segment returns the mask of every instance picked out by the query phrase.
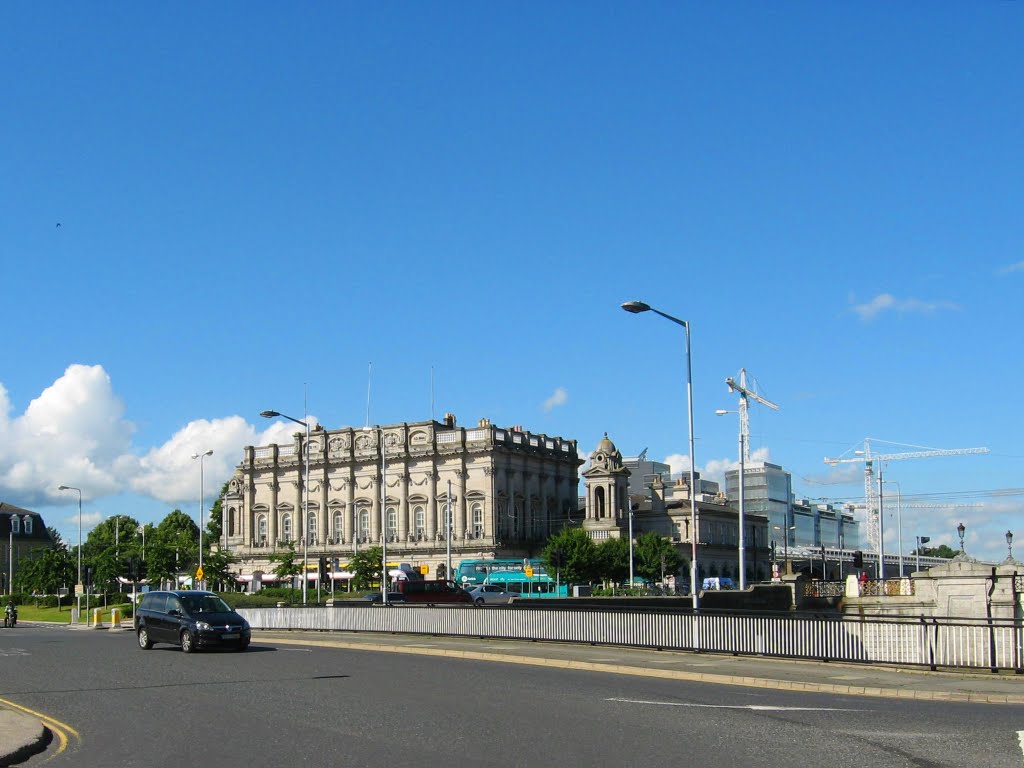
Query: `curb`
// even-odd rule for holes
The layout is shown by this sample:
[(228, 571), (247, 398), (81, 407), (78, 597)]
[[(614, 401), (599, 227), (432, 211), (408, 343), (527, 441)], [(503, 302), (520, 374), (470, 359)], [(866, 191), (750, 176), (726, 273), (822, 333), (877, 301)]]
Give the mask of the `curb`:
[(984, 692), (962, 692), (917, 690), (905, 687), (892, 688), (783, 680), (767, 678), (644, 668), (605, 663), (550, 659), (539, 657), (445, 649), (413, 648), (405, 646), (311, 639), (307, 640), (275, 638), (268, 641), (279, 644), (324, 647), (415, 655), (467, 659), (563, 669), (582, 670), (615, 674), (776, 690), (800, 691), (881, 698), (1000, 704), (1024, 704), (1024, 694), (1003, 694)]
[(22, 761), (46, 748), (52, 737), (51, 733), (39, 720), (8, 709), (0, 708), (0, 766), (10, 766)]

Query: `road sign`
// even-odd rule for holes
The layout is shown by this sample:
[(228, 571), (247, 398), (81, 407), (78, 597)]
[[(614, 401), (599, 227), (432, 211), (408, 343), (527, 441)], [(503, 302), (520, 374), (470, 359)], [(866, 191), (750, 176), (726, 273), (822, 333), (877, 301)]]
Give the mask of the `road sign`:
[(80, 596), (84, 594), (84, 585), (81, 583), (77, 583), (75, 586), (75, 595)]
[(197, 569), (196, 576), (197, 580), (203, 580), (204, 576), (204, 571), (202, 567), (201, 566)]
[(426, 564), (421, 564), (419, 567), (419, 572), (424, 576), (428, 574), (429, 572), (429, 566)]

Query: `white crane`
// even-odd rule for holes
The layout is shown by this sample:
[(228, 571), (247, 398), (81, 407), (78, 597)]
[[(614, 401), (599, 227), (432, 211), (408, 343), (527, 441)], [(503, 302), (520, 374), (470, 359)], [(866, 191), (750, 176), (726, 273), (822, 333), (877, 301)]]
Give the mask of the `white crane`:
[[(871, 438), (865, 438), (863, 450), (854, 451), (857, 455), (853, 457), (825, 458), (824, 462), (832, 466), (843, 463), (864, 462), (865, 500), (867, 511), (868, 537), (870, 542), (878, 551), (880, 565), (883, 561), (884, 549), (884, 531), (879, 509), (880, 505), (879, 496), (875, 486), (873, 465), (875, 461), (883, 461), (931, 457), (989, 453), (989, 448), (937, 449), (933, 449), (910, 445), (921, 450), (882, 454), (871, 454)], [(878, 483), (882, 482), (880, 470)], [(878, 578), (883, 578), (881, 571)]]
[(779, 406), (746, 387), (746, 370), (741, 368), (739, 384), (731, 376), (725, 380), (731, 392), (737, 392), (740, 396), (739, 406), (741, 450), (744, 463), (749, 462), (750, 458), (749, 447), (749, 412), (748, 397), (778, 412)]
[[(745, 559), (745, 511), (744, 507), (745, 491), (745, 464), (750, 460), (749, 447), (749, 412), (748, 397), (774, 410), (779, 410), (779, 406), (746, 388), (746, 370), (741, 368), (739, 384), (729, 376), (725, 381), (730, 391), (739, 393), (740, 397), (738, 413), (740, 417), (739, 452), (738, 495), (739, 502), (738, 521), (739, 534), (738, 539), (739, 587), (742, 590), (746, 588)], [(723, 415), (729, 411), (717, 410), (717, 415)], [(787, 524), (787, 539), (789, 533)]]

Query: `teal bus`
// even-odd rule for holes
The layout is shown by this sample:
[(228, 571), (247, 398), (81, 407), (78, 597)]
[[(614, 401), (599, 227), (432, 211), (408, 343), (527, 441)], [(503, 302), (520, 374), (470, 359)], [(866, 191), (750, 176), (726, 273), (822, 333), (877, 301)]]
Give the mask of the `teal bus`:
[[(547, 573), (544, 563), (538, 559), (495, 559), (491, 560), (460, 560), (452, 579), (467, 589), (484, 583), (500, 585), (507, 591), (518, 593), (525, 597), (568, 597), (568, 586)], [(532, 569), (532, 575), (527, 576), (525, 569), (528, 564)]]

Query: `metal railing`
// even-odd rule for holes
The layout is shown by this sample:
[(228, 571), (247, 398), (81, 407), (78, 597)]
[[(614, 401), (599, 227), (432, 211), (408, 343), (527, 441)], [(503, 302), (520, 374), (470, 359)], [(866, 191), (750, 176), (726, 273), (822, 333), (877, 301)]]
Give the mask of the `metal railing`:
[(1021, 621), (954, 619), (898, 619), (779, 614), (745, 614), (667, 609), (540, 606), (516, 606), (484, 609), (403, 605), (388, 608), (363, 604), (348, 604), (336, 607), (246, 608), (238, 610), (256, 629), (273, 630), (363, 631), (618, 645), (632, 647), (929, 667), (949, 667), (1024, 672)]

